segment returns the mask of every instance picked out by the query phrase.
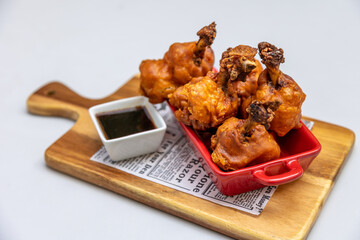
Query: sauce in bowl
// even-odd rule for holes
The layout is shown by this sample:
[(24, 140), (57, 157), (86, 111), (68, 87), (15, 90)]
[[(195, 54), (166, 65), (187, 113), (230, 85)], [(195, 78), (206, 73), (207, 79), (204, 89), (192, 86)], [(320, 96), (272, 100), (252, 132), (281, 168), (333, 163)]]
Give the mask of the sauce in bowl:
[(135, 107), (96, 114), (96, 117), (101, 127), (106, 139), (113, 139), (130, 135), (150, 130), (157, 128), (151, 119), (149, 114), (144, 107), (140, 106)]

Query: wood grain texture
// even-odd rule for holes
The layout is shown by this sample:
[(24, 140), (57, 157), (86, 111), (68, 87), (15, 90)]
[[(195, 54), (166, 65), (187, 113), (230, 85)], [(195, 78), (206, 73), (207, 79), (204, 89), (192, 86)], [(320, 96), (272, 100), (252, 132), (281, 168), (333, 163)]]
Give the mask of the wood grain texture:
[(88, 113), (88, 108), (94, 105), (126, 97), (138, 95), (139, 77), (135, 76), (128, 83), (106, 98), (94, 100), (82, 97), (60, 83), (56, 82), (49, 83), (35, 92), (28, 98), (27, 105), (28, 111), (35, 114), (64, 117), (76, 120), (74, 126), (47, 149), (45, 153), (45, 160), (47, 165), (57, 170), (126, 196), (140, 202), (237, 239), (302, 239), (306, 238), (318, 215), (354, 143), (355, 135), (351, 130), (324, 122), (306, 118), (315, 122), (312, 132), (318, 139), (322, 145), (322, 151), (299, 180), (285, 185), (279, 186), (264, 210), (258, 217), (231, 208), (225, 207), (149, 181), (90, 160), (90, 158), (102, 145)]

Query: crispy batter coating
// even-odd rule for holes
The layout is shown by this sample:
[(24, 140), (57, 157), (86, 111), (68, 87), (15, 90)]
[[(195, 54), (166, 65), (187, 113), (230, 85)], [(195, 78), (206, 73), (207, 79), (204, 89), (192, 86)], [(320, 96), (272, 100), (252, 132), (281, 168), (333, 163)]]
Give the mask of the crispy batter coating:
[[(190, 81), (193, 77), (206, 76), (207, 72), (212, 70), (214, 62), (214, 55), (212, 50), (210, 47), (206, 47), (203, 56), (200, 61), (194, 61), (194, 53), (196, 49), (196, 44), (194, 41), (189, 43), (175, 43), (170, 46), (169, 50), (165, 53), (164, 60), (170, 67), (172, 70), (172, 80), (177, 84), (183, 85)], [(199, 66), (196, 64), (200, 62)]]
[(229, 78), (230, 74), (230, 80), (229, 84), (237, 94), (240, 101), (239, 112), (241, 118), (247, 118), (247, 114), (246, 110), (252, 101), (254, 96), (257, 89), (257, 80), (259, 76), (263, 69), (259, 61), (255, 60), (255, 56), (257, 52), (257, 49), (244, 45), (240, 45), (235, 48), (230, 48), (223, 53), (221, 62), (220, 63), (221, 68), (220, 71), (221, 74), (221, 69), (227, 69), (227, 73), (223, 74), (225, 79)]
[(231, 82), (240, 81), (246, 77), (256, 66), (254, 56), (257, 50), (248, 46), (241, 45), (234, 48), (230, 48), (223, 53), (220, 62), (220, 69), (218, 74), (210, 73), (205, 77), (193, 79), (192, 81), (177, 89), (174, 93), (169, 95), (169, 100), (172, 105), (178, 109), (175, 113), (175, 116), (186, 125), (191, 126), (196, 130), (207, 130), (205, 129), (216, 127), (228, 118), (236, 116), (240, 102), (236, 91)]
[(205, 76), (207, 72), (212, 70), (214, 62), (214, 55), (212, 49), (210, 47), (216, 35), (215, 23), (213, 23), (201, 29), (198, 33), (200, 38), (198, 42), (176, 43), (172, 44), (169, 49), (165, 54), (163, 59), (159, 60), (144, 60), (140, 65), (140, 85), (141, 93), (149, 98), (150, 103), (159, 103), (168, 99), (168, 95), (174, 91), (178, 87), (190, 81), (194, 77)]
[(248, 117), (247, 111), (246, 110), (249, 106), (253, 100), (257, 90), (258, 86), (258, 79), (260, 74), (263, 70), (261, 63), (257, 60), (255, 60), (256, 66), (256, 68), (254, 69), (246, 76), (245, 81), (236, 81), (232, 82), (233, 86), (233, 87), (237, 93), (239, 98), (241, 99), (241, 103), (239, 109), (239, 117), (245, 119)]
[(239, 45), (233, 48), (228, 48), (224, 53), (223, 51), (222, 57), (220, 61), (220, 66), (219, 75), (217, 79), (223, 86), (225, 82), (232, 81), (245, 81), (246, 77), (252, 70), (256, 68), (256, 63), (254, 57), (258, 51), (256, 49), (246, 45)]
[(213, 161), (222, 169), (226, 171), (231, 170), (236, 170), (245, 167), (250, 164), (257, 164), (276, 159), (280, 157), (280, 148), (274, 138), (266, 129), (266, 127), (273, 118), (273, 112), (280, 104), (279, 102), (275, 102), (271, 105), (265, 106), (258, 102), (254, 102), (248, 107), (249, 115), (248, 119), (240, 119), (233, 117), (226, 120), (217, 130), (216, 134), (211, 137), (211, 146), (213, 150), (211, 156)]
[(275, 117), (271, 123), (270, 130), (273, 130), (279, 136), (284, 136), (292, 129), (301, 127), (301, 107), (306, 97), (302, 90), (294, 80), (289, 76), (281, 72), (279, 68), (280, 63), (284, 62), (283, 54), (283, 50), (275, 47), (275, 46), (268, 43), (259, 43), (259, 50), (262, 61), (266, 66), (266, 68), (260, 75), (258, 81), (258, 89), (256, 93), (255, 99), (262, 102), (272, 101), (276, 100), (282, 103), (279, 108), (275, 113)]
[(169, 69), (169, 65), (167, 64), (162, 60), (146, 60), (142, 61), (139, 68), (141, 73), (141, 90), (143, 95), (147, 96), (152, 103), (159, 103), (167, 99), (168, 94), (172, 93), (176, 89), (178, 85), (172, 81), (172, 77), (171, 73)]
[(174, 106), (178, 109), (175, 113), (177, 119), (187, 125), (192, 127), (197, 130), (205, 130), (219, 125), (226, 119), (237, 114), (238, 102), (236, 96), (227, 95), (215, 82), (211, 75), (211, 73), (205, 77), (195, 78), (187, 84), (178, 88), (174, 93), (170, 95), (170, 104)]

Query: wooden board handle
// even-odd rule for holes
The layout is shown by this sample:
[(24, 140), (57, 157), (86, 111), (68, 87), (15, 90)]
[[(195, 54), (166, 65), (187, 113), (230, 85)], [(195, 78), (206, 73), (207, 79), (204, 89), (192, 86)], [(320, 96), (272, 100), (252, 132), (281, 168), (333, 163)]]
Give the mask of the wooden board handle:
[(58, 116), (77, 120), (83, 111), (95, 105), (123, 98), (139, 95), (138, 91), (139, 87), (139, 80), (138, 76), (134, 76), (131, 81), (126, 84), (107, 97), (100, 99), (91, 99), (83, 97), (78, 94), (66, 86), (59, 82), (51, 82), (43, 86), (32, 94), (27, 101), (27, 108), (30, 113), (48, 116)]
[(29, 112), (35, 114), (51, 116), (59, 116), (75, 120), (78, 118), (79, 114), (78, 108), (87, 108), (95, 105), (98, 101), (85, 98), (79, 95), (64, 85), (58, 82), (52, 82), (45, 85), (39, 89), (30, 96), (27, 101), (27, 107)]

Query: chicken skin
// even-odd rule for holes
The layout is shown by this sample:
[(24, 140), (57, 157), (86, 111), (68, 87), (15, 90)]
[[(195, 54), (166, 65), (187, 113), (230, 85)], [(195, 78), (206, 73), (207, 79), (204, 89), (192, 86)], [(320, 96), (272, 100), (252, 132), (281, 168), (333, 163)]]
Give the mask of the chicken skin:
[(218, 165), (221, 169), (226, 171), (239, 169), (249, 165), (257, 164), (276, 159), (280, 157), (280, 148), (272, 135), (266, 130), (272, 120), (274, 115), (274, 111), (279, 107), (280, 102), (272, 102), (265, 104), (255, 101), (247, 108), (249, 115), (247, 119), (240, 119), (233, 117), (226, 120), (217, 130), (216, 134), (211, 137), (211, 147), (213, 150), (211, 157), (214, 163)]
[(219, 73), (210, 72), (204, 77), (194, 78), (188, 83), (178, 88), (174, 93), (169, 95), (170, 104), (176, 108), (175, 115), (179, 121), (183, 122), (185, 125), (194, 127), (193, 129), (202, 131), (219, 126), (222, 122), (229, 118), (237, 115), (239, 105), (240, 101), (234, 88), (232, 82), (244, 79), (256, 66), (254, 56), (257, 52), (256, 49), (244, 45), (240, 45), (234, 48), (230, 48), (222, 54)]
[(197, 34), (199, 38), (198, 42), (176, 43), (172, 44), (169, 49), (165, 54), (163, 59), (155, 60), (144, 60), (140, 65), (140, 85), (141, 93), (149, 98), (150, 103), (159, 103), (168, 99), (169, 94), (175, 91), (176, 88), (189, 82), (194, 77), (205, 76), (208, 72), (212, 70), (214, 62), (214, 54), (210, 46), (211, 46), (216, 35), (215, 23), (213, 23), (208, 26), (203, 27)]
[(261, 102), (276, 101), (283, 102), (275, 113), (275, 116), (270, 126), (270, 130), (272, 130), (279, 136), (284, 136), (292, 129), (301, 127), (301, 107), (306, 97), (302, 90), (294, 80), (289, 76), (281, 72), (279, 65), (284, 62), (283, 50), (276, 47), (266, 42), (262, 42), (258, 45), (260, 57), (267, 68), (260, 74), (258, 81), (258, 89), (256, 93), (255, 99)]

